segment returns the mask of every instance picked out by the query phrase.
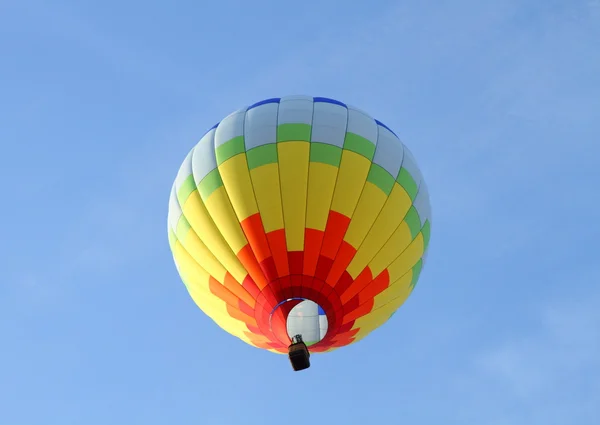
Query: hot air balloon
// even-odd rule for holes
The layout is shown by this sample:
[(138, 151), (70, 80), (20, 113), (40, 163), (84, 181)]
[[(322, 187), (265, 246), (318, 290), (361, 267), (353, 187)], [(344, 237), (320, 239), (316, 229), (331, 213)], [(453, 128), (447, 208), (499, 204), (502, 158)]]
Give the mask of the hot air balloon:
[(321, 97), (290, 96), (264, 100), (232, 113), (210, 129), (191, 150), (181, 165), (171, 191), (168, 215), (169, 242), (177, 269), (191, 297), (201, 310), (226, 331), (254, 347), (289, 355), (294, 371), (310, 367), (309, 354), (327, 352), (361, 340), (388, 320), (413, 291), (423, 267), (430, 238), (431, 209), (427, 187), (412, 154), (389, 127), (360, 110), (335, 100)]

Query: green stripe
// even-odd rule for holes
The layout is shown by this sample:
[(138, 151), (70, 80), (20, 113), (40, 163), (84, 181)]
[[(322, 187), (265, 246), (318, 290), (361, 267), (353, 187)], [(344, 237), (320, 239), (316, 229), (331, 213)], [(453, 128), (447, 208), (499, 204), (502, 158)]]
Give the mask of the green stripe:
[(311, 132), (312, 128), (310, 124), (296, 123), (287, 123), (285, 124), (280, 124), (277, 128), (277, 142), (292, 141), (311, 141)]
[(249, 170), (271, 163), (277, 163), (278, 159), (277, 150), (277, 146), (273, 143), (264, 145), (253, 148), (246, 153), (248, 164)]
[(429, 220), (426, 220), (421, 230), (422, 235), (423, 233), (424, 243), (424, 252), (428, 247), (430, 239), (430, 224)]
[(339, 167), (342, 153), (342, 149), (337, 146), (321, 143), (315, 142), (311, 143), (310, 156), (310, 161), (323, 163)]
[(375, 151), (375, 144), (369, 140), (361, 136), (351, 132), (347, 132), (345, 138), (344, 144), (344, 148), (352, 151), (367, 158), (372, 161)]
[(193, 175), (189, 175), (184, 181), (178, 191), (177, 196), (180, 205), (183, 206), (186, 201), (193, 191), (196, 190), (196, 186)]
[(420, 231), (421, 227), (420, 219), (417, 210), (412, 205), (409, 210), (404, 219), (407, 224), (409, 228), (411, 233), (411, 237), (414, 239)]
[(182, 215), (179, 220), (177, 224), (176, 232), (176, 236), (179, 241), (183, 242), (188, 232), (191, 228), (191, 226), (185, 217), (185, 216)]
[(387, 195), (389, 195), (394, 185), (395, 181), (392, 175), (382, 167), (378, 165), (373, 163), (371, 165), (367, 180), (378, 187)]
[(243, 136), (237, 136), (216, 148), (216, 154), (217, 164), (219, 165), (235, 155), (245, 152), (245, 144)]
[(423, 263), (421, 258), (415, 265), (412, 269), (412, 273), (413, 272), (411, 281), (410, 286), (414, 289), (418, 281), (420, 274), (422, 270)]
[(198, 187), (202, 200), (204, 201), (216, 190), (223, 185), (218, 169), (214, 169), (199, 183)]
[(405, 189), (409, 196), (412, 201), (416, 198), (418, 192), (418, 188), (417, 184), (413, 178), (410, 174), (405, 168), (401, 168), (398, 177), (396, 181)]

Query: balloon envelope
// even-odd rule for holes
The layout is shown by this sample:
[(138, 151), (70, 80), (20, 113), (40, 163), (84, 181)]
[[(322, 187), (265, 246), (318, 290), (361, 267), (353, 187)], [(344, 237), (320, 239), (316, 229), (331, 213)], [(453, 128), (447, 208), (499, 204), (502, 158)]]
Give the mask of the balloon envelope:
[(189, 153), (181, 166), (171, 191), (168, 220), (169, 242), (178, 271), (195, 303), (223, 329), (253, 346), (285, 354), (292, 335), (301, 333), (313, 352), (329, 351), (358, 341), (388, 320), (413, 291), (421, 272), (430, 236), (431, 209), (427, 187), (411, 153), (388, 127), (359, 110), (332, 99), (302, 96), (292, 96), (265, 100), (233, 113), (209, 130)]

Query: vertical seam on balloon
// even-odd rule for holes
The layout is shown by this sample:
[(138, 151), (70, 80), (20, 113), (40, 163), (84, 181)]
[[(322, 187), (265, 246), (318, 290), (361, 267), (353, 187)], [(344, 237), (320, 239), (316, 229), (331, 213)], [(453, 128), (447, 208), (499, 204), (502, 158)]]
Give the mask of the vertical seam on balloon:
[[(285, 245), (286, 252), (284, 257), (289, 273), (289, 264), (287, 246), (287, 238), (285, 235), (286, 222), (285, 221), (285, 210), (283, 204), (283, 192), (281, 178), (281, 173), (278, 136), (279, 126), (279, 116), (281, 104), (281, 100), (278, 104), (276, 114), (276, 128), (275, 147), (277, 158), (277, 170), (279, 182), (279, 188), (280, 202), (281, 214), (283, 225), (283, 233), (286, 244)], [(274, 296), (276, 295), (273, 290), (271, 286), (271, 282), (264, 288), (267, 288), (272, 291)], [(269, 316), (269, 328), (271, 328), (271, 316)], [(271, 334), (278, 340), (277, 336), (271, 331)], [(278, 272), (278, 281), (280, 281), (283, 276), (279, 276)], [(277, 302), (282, 301), (277, 298), (276, 297)]]
[[(344, 238), (349, 228), (352, 221), (352, 218), (354, 214), (359, 202), (367, 182), (368, 182), (368, 173), (361, 189), (361, 193), (354, 208), (350, 217), (348, 218), (350, 219), (348, 227), (336, 252), (336, 257), (341, 247), (344, 242)], [(337, 295), (340, 298), (341, 312), (340, 321), (341, 323), (339, 325), (343, 324), (344, 310), (344, 303), (341, 302), (341, 295), (337, 291), (334, 284), (333, 290)], [(373, 158), (369, 167), (369, 173), (373, 163), (373, 159), (374, 159), (377, 147), (379, 144), (379, 127), (373, 118), (370, 118), (375, 122), (377, 130), (377, 134), (375, 151), (373, 154)], [(348, 118), (347, 122), (349, 122), (349, 112), (348, 114)], [(335, 313), (337, 316), (337, 312), (340, 310), (336, 310)], [(358, 252), (358, 246), (355, 252)], [(340, 167), (341, 169), (341, 162)], [(346, 131), (347, 133), (347, 128)], [(335, 261), (335, 256), (334, 259)]]
[[(207, 216), (211, 221), (213, 225), (217, 230), (224, 244), (230, 251), (235, 258), (236, 256), (231, 247), (227, 242), (220, 232), (218, 227), (210, 214), (207, 208)], [(237, 305), (233, 305), (222, 299), (214, 294), (208, 288), (207, 295), (212, 296), (218, 298), (224, 302), (226, 306), (229, 306), (239, 311), (241, 311)], [(211, 250), (211, 252), (215, 260), (221, 265), (226, 272), (230, 274), (233, 279), (233, 276), (227, 268)], [(238, 319), (232, 318), (246, 325), (246, 330), (243, 330), (243, 332), (248, 332), (253, 333), (248, 327), (248, 323)], [(193, 164), (193, 159), (196, 152), (197, 143), (192, 150), (192, 154), (190, 160), (190, 164)], [(195, 233), (198, 238), (207, 248), (210, 252), (210, 250), (201, 238), (190, 225), (190, 229)], [(196, 179), (193, 166), (190, 166), (191, 174), (193, 178), (195, 184)], [(200, 268), (202, 268), (209, 276), (216, 280), (216, 279), (196, 261)], [(212, 149), (216, 156), (216, 150), (214, 144), (214, 137), (213, 139)], [(203, 199), (199, 195), (199, 199), (206, 209), (206, 206)], [(235, 294), (233, 293), (226, 288), (225, 289), (230, 292), (239, 300), (241, 299)], [(249, 296), (251, 296), (246, 290), (242, 285), (242, 289), (247, 292)], [(232, 333), (220, 325), (218, 325), (230, 333)], [(252, 345), (254, 345), (249, 337), (248, 339)], [(223, 283), (219, 282), (225, 288), (224, 282), (223, 280)], [(198, 192), (199, 188), (195, 185)], [(241, 282), (238, 282), (240, 285), (241, 287)], [(226, 310), (225, 313), (229, 313)], [(238, 336), (238, 338), (243, 339)]]
[[(208, 216), (217, 230), (218, 230), (222, 240), (224, 241), (224, 245), (228, 247), (237, 261), (241, 263), (237, 257), (237, 255), (234, 251), (229, 243), (223, 236), (219, 228), (213, 218), (209, 212)], [(238, 219), (238, 224), (240, 227), (244, 236), (247, 239), (246, 235), (244, 233), (234, 208), (228, 193), (225, 183), (223, 183), (223, 189), (229, 203), (235, 214)], [(216, 137), (213, 137), (212, 146), (212, 152), (215, 157), (216, 169), (220, 176), (220, 173), (216, 156)], [(228, 305), (239, 310), (238, 306), (234, 306), (230, 304), (225, 301), (226, 305)], [(221, 125), (221, 121), (215, 128), (215, 136), (216, 134), (216, 129)], [(247, 328), (248, 324), (238, 319), (235, 319), (245, 324)], [(224, 269), (231, 274), (227, 268), (223, 265)], [(206, 205), (202, 199), (201, 200), (206, 208)], [(247, 332), (253, 332), (248, 328)], [(244, 265), (242, 263), (241, 266), (245, 269)], [(242, 285), (242, 282), (237, 282), (241, 285)], [(193, 173), (193, 166), (192, 168), (192, 175)], [(236, 296), (238, 299), (240, 298)], [(207, 210), (208, 213), (208, 207)]]
[[(314, 98), (313, 97), (311, 106), (312, 110), (311, 115), (310, 129), (310, 133), (308, 137), (309, 140), (307, 141), (309, 146), (307, 180), (307, 188), (305, 198), (304, 232), (303, 249), (303, 263), (306, 255), (306, 236), (307, 224), (308, 202), (309, 188), (311, 164), (310, 154), (312, 149), (312, 136), (313, 128), (315, 113)], [(303, 282), (304, 284), (303, 273), (300, 280), (299, 294), (303, 294)]]
[[(338, 165), (335, 178), (334, 187), (329, 204), (328, 211), (327, 209), (328, 219), (331, 212), (331, 210), (336, 191), (339, 175), (341, 169), (343, 152), (343, 146), (342, 151), (340, 157), (340, 161)], [(324, 242), (327, 228), (327, 219), (325, 227), (319, 249), (319, 256), (317, 261), (320, 260), (323, 242)], [(348, 108), (346, 105), (346, 120), (344, 132), (344, 137), (347, 132), (349, 120), (349, 115)], [(326, 286), (326, 281), (323, 281), (318, 291), (321, 292), (325, 284)], [(328, 330), (324, 338), (325, 339), (329, 333), (334, 331), (333, 329), (328, 327)], [(336, 309), (330, 314), (335, 318)], [(336, 323), (338, 330), (340, 324)], [(333, 291), (337, 294), (334, 287)], [(311, 142), (312, 144), (312, 137)]]
[[(265, 235), (265, 239), (267, 240), (267, 245), (269, 249), (269, 253), (272, 258), (272, 250), (268, 240), (260, 212), (259, 204), (256, 195), (254, 185), (254, 181), (252, 178), (251, 171), (248, 165), (248, 150), (246, 147), (246, 121), (248, 110), (246, 110), (244, 114), (243, 130), (245, 150), (246, 161), (252, 194), (253, 198), (254, 198), (257, 209), (257, 213), (263, 227), (263, 231)], [(260, 264), (257, 258), (257, 262), (260, 268)], [(264, 272), (263, 275), (267, 281), (267, 276), (264, 276)], [(267, 284), (268, 285), (270, 284), (270, 280)], [(242, 229), (243, 232), (243, 226)], [(249, 239), (248, 242), (249, 245)]]
[[(390, 262), (384, 269), (384, 271), (399, 258), (401, 257), (403, 253), (407, 250), (416, 239), (419, 233), (417, 233), (414, 238), (412, 238), (407, 246), (395, 257)], [(373, 257), (374, 259), (381, 250), (382, 250), (385, 245), (402, 224), (407, 216), (408, 212), (404, 216), (403, 220), (400, 223), (390, 235), (379, 250), (378, 249)], [(397, 282), (408, 273), (408, 271), (401, 276), (395, 281), (390, 283), (386, 289), (379, 294), (381, 294), (386, 290), (393, 286), (393, 284)], [(423, 182), (423, 176), (419, 182), (416, 198), (419, 192), (421, 185), (422, 180)], [(370, 284), (358, 292), (355, 296), (357, 296), (368, 288)], [(357, 308), (363, 305), (370, 300), (366, 300), (366, 301), (358, 305)], [(372, 312), (370, 312), (365, 315), (360, 317), (366, 316)], [(409, 271), (415, 266), (413, 265)], [(424, 251), (421, 259), (425, 253)], [(413, 205), (411, 202), (411, 208)], [(387, 304), (393, 301), (389, 301)], [(373, 279), (376, 277), (374, 275)], [(404, 155), (403, 160), (404, 160)]]
[[(266, 281), (267, 279), (262, 270), (254, 252), (251, 247), (250, 242), (241, 224), (240, 218), (231, 201), (225, 182), (223, 182), (223, 187), (228, 200), (234, 213), (234, 214), (238, 221), (238, 225), (240, 229), (246, 240), (247, 244), (242, 247), (242, 251), (247, 245), (249, 248), (249, 250), (259, 266), (259, 270), (261, 274), (262, 274)], [(245, 135), (245, 126), (248, 109), (246, 108), (244, 112), (242, 128), (242, 136), (244, 140), (244, 149), (246, 149), (245, 142), (246, 144)], [(246, 165), (251, 186), (253, 189), (252, 180), (250, 176), (250, 171), (247, 164), (247, 152), (248, 151), (244, 150), (243, 154), (246, 159)], [(234, 254), (237, 259), (237, 253), (234, 252)], [(248, 272), (248, 276), (250, 276), (249, 270), (245, 270)], [(215, 147), (215, 157), (216, 155), (216, 145)], [(241, 153), (237, 155), (243, 155)], [(257, 205), (257, 211), (258, 209), (258, 203)], [(229, 248), (233, 251), (233, 249)], [(218, 165), (217, 168), (218, 171)]]
[[(196, 191), (198, 191), (198, 188), (195, 183), (196, 179), (193, 168), (193, 158), (196, 153), (197, 143), (192, 149), (191, 153), (190, 164), (190, 171), (192, 176), (194, 180), (194, 186), (196, 187)], [(197, 265), (207, 272), (208, 275), (212, 277), (205, 269), (191, 254), (180, 241), (182, 248), (190, 255)], [(196, 231), (190, 224), (190, 229), (208, 250), (211, 251)], [(175, 191), (175, 198), (182, 212), (182, 216), (189, 222), (189, 221), (183, 212), (183, 207), (180, 202)], [(217, 262), (221, 265), (226, 272), (230, 273), (226, 266), (213, 254), (213, 256)], [(207, 214), (210, 219), (217, 230), (218, 228), (215, 223), (210, 214)], [(223, 238), (222, 238), (226, 245), (234, 255), (235, 255), (229, 246)], [(200, 202), (205, 203), (200, 197)]]
[[(377, 220), (380, 216), (386, 205), (389, 201), (391, 195), (391, 191), (385, 201), (382, 207), (369, 227), (363, 239), (359, 245), (356, 249), (356, 255), (366, 239)], [(397, 230), (402, 224), (407, 215), (410, 208), (409, 208), (398, 225), (394, 229), (389, 236), (384, 242), (380, 249), (376, 251), (371, 260), (371, 262), (383, 248)], [(403, 148), (403, 152), (402, 159), (400, 164), (399, 173), (402, 168), (406, 155), (405, 151), (405, 147), (401, 140), (396, 136), (397, 140), (401, 144)], [(373, 161), (377, 152), (377, 147), (380, 147), (379, 140), (379, 126), (374, 118), (374, 120), (377, 126), (377, 144), (373, 157)], [(356, 297), (369, 286), (369, 284), (355, 295)], [(344, 307), (342, 304), (342, 317), (344, 314)], [(372, 276), (372, 280), (376, 278), (376, 276)], [(372, 161), (371, 166), (375, 163)], [(411, 199), (411, 207), (413, 202)], [(368, 267), (369, 263), (365, 266)], [(366, 180), (365, 183), (366, 186)]]
[[(274, 261), (273, 252), (262, 218), (261, 212), (255, 190), (254, 185), (254, 180), (252, 177), (250, 169), (248, 165), (248, 171), (253, 195), (257, 208), (259, 218), (263, 227), (264, 234), (272, 261)], [(271, 328), (271, 316), (269, 316), (269, 332), (275, 337), (275, 341), (271, 339), (271, 335), (265, 333), (261, 330), (262, 335), (273, 343), (278, 339)], [(254, 317), (260, 330), (258, 313), (265, 307), (257, 304), (254, 309)], [(243, 132), (244, 134), (244, 143), (246, 143), (246, 119), (248, 111), (247, 109), (244, 116)], [(267, 288), (270, 288), (272, 282), (265, 277), (263, 271), (263, 275), (267, 283), (265, 287), (261, 289), (260, 294)], [(248, 150), (245, 145), (246, 159)], [(275, 141), (275, 148), (276, 146), (277, 136), (276, 132)], [(262, 273), (262, 270), (257, 258), (257, 262)], [(279, 110), (280, 102), (277, 105), (277, 111)], [(278, 155), (277, 150), (276, 151), (276, 155)], [(276, 111), (276, 117), (278, 114)]]
[[(257, 206), (259, 217), (263, 226), (265, 236), (271, 257), (274, 262), (273, 251), (266, 230), (262, 221), (262, 217), (259, 205), (254, 186), (254, 179), (252, 178), (251, 171), (248, 166), (249, 177), (251, 184), (254, 199)], [(254, 309), (254, 317), (259, 323), (259, 318), (258, 316), (259, 312), (263, 306), (256, 305)], [(277, 158), (278, 158), (277, 145), (277, 120), (276, 123), (276, 130), (275, 145)], [(247, 110), (244, 117), (244, 127), (243, 132), (245, 136), (246, 132), (246, 115), (248, 112)], [(269, 290), (272, 282), (269, 280), (266, 286), (262, 289), (260, 293), (262, 293), (268, 286)], [(276, 115), (276, 121), (277, 119), (280, 103), (278, 103)], [(271, 329), (270, 322), (271, 324), (271, 316), (269, 316), (269, 328), (274, 335)], [(263, 333), (263, 336), (268, 339), (270, 339), (270, 336)], [(248, 151), (246, 148), (246, 156)], [(255, 147), (258, 148), (263, 145)], [(279, 175), (279, 168), (278, 173)], [(244, 138), (245, 143), (245, 137)]]
[[(339, 251), (343, 245), (344, 239), (351, 225), (354, 214), (359, 203), (365, 188), (368, 181), (368, 173), (366, 177), (362, 187), (361, 190), (360, 194), (357, 200), (357, 202), (349, 218), (350, 220), (348, 227), (345, 232), (341, 242), (336, 251), (335, 257), (334, 258), (338, 256)], [(374, 164), (373, 160), (376, 152), (377, 147), (379, 144), (379, 126), (376, 122), (374, 118), (370, 117), (368, 117), (372, 119), (376, 126), (377, 135), (376, 136), (376, 140), (375, 151), (373, 154), (373, 158), (369, 167), (369, 171), (367, 172), (369, 173)], [(357, 248), (352, 258), (354, 258), (354, 257), (358, 251), (358, 250), (362, 244), (362, 241)], [(367, 232), (367, 234), (368, 234), (372, 226), (375, 221), (371, 224), (371, 226)], [(348, 122), (349, 120), (349, 114), (348, 116)], [(335, 287), (334, 285), (334, 289), (335, 291)], [(338, 296), (340, 295), (339, 293)], [(342, 307), (343, 309), (343, 304)]]
[[(195, 286), (195, 288), (202, 296), (206, 296), (207, 300), (210, 297), (215, 297), (222, 301), (226, 306), (230, 306), (239, 311), (238, 306), (233, 306), (226, 301), (212, 293), (210, 289), (206, 289), (201, 286)], [(246, 341), (240, 336), (235, 334), (235, 329), (226, 326), (220, 323), (203, 311), (203, 313), (219, 326), (222, 329), (243, 341), (248, 342), (253, 345), (249, 337)], [(198, 268), (205, 272), (207, 276), (214, 278), (193, 256), (187, 248), (183, 244), (175, 234), (176, 239), (180, 242), (181, 247), (190, 257), (194, 262)], [(181, 211), (181, 216), (189, 222), (183, 211), (183, 208), (177, 196), (177, 191), (174, 189), (175, 199)], [(195, 145), (191, 151), (190, 163), (192, 163), (193, 156), (195, 153), (195, 149), (197, 145)], [(191, 225), (189, 231), (191, 231), (199, 237)], [(235, 318), (239, 322), (245, 324), (247, 329), (247, 323)], [(194, 176), (193, 169), (190, 165), (190, 170), (192, 176)], [(190, 294), (190, 289), (184, 284), (188, 293)], [(174, 259), (177, 267), (179, 267), (176, 260)], [(227, 270), (225, 266), (221, 264), (225, 270)], [(175, 182), (173, 188), (176, 189)], [(236, 298), (240, 298), (234, 294), (233, 294)], [(239, 332), (247, 332), (243, 330)], [(178, 269), (178, 273), (181, 274)], [(226, 310), (224, 313), (228, 313)], [(251, 331), (248, 328), (247, 331)], [(216, 260), (220, 263), (218, 259)]]
[[(236, 258), (236, 254), (221, 233), (219, 228), (213, 218), (209, 212), (203, 199), (199, 195), (200, 202), (202, 203), (208, 214), (207, 215), (210, 220), (217, 231), (221, 239), (232, 254)], [(196, 186), (196, 190), (199, 194), (199, 187), (195, 184), (196, 178), (194, 171), (193, 166), (191, 166), (191, 174), (194, 179), (194, 185)], [(227, 273), (231, 273), (223, 263), (213, 254), (214, 257)], [(210, 250), (204, 242), (198, 233), (190, 226), (200, 241)], [(192, 151), (191, 164), (193, 164), (193, 159), (196, 152), (197, 143)], [(214, 145), (214, 137), (213, 139), (212, 148), (216, 160), (216, 151)], [(218, 172), (218, 165), (216, 168)]]
[[(198, 267), (204, 271), (210, 276), (212, 276), (193, 256), (191, 252), (187, 249), (183, 243), (184, 242), (177, 237), (176, 229), (171, 229), (174, 233), (176, 239), (180, 244), (181, 248), (187, 253)], [(173, 186), (173, 190), (174, 196), (178, 206), (181, 211), (181, 214), (178, 221), (184, 218), (189, 224), (189, 221), (186, 216), (183, 210), (183, 206), (180, 201), (177, 192), (176, 184), (174, 181)], [(193, 157), (197, 145), (194, 145), (190, 153), (190, 170), (191, 174), (194, 179), (193, 167), (191, 167)], [(199, 236), (195, 230), (190, 223), (189, 231), (191, 231), (201, 240)], [(225, 266), (221, 264), (225, 270), (227, 270)]]
[[(282, 217), (284, 238), (286, 242), (285, 247), (286, 250), (285, 255), (285, 261), (287, 265), (289, 276), (291, 275), (289, 261), (288, 257), (287, 242), (287, 237), (285, 233), (286, 226), (285, 215), (285, 209), (283, 203), (283, 192), (281, 175), (281, 171), (279, 149), (278, 133), (279, 129), (279, 117), (281, 102), (277, 106), (276, 125), (276, 138), (275, 145), (277, 157), (277, 165), (279, 184), (280, 200), (280, 204)], [(279, 276), (280, 280), (283, 276)]]

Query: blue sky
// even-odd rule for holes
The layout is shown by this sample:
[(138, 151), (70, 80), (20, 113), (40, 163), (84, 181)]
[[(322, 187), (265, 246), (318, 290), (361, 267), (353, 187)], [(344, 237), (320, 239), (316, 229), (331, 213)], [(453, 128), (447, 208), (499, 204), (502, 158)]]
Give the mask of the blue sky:
[[(100, 2), (3, 0), (0, 4), (0, 141), (0, 189), (3, 196), (3, 242), (0, 249), (0, 425), (245, 424), (325, 422), (334, 424), (503, 425), (597, 425), (600, 421), (600, 268), (597, 251), (600, 118), (600, 2), (596, 0), (396, 1), (359, 2), (306, 0), (302, 2), (258, 1)], [(364, 109), (393, 128), (415, 154), (431, 190), (433, 225), (429, 257), (416, 291), (390, 322), (358, 344), (313, 359), (313, 368), (294, 375), (286, 358), (252, 348), (219, 329), (194, 306), (176, 272), (167, 244), (166, 217), (170, 188), (181, 161), (206, 130), (229, 112), (264, 98), (291, 94), (332, 97)]]

